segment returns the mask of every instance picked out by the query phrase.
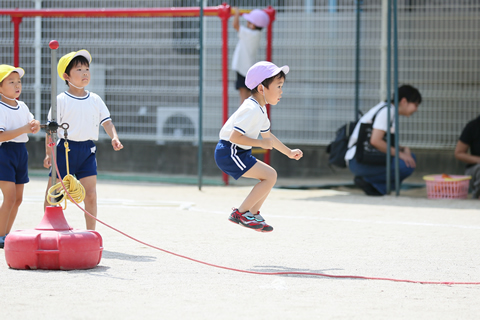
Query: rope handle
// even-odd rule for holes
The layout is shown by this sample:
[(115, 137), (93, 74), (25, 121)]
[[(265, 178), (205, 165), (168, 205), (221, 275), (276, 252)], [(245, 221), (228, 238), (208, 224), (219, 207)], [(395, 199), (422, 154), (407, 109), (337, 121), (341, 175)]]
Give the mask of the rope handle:
[[(86, 192), (83, 186), (74, 176), (69, 173), (69, 159), (68, 154), (70, 150), (68, 142), (66, 138), (67, 134), (66, 129), (65, 129), (65, 143), (64, 141), (66, 162), (67, 175), (62, 179), (63, 183), (61, 182), (57, 183), (48, 190), (46, 199), (49, 204), (53, 206), (60, 205), (64, 201), (64, 205), (63, 210), (67, 209), (67, 199), (72, 202), (75, 201), (77, 204), (81, 202), (85, 199)], [(56, 163), (56, 159), (54, 157), (54, 149), (55, 143), (53, 143), (52, 139), (50, 134), (50, 143), (47, 145), (52, 148), (52, 152), (53, 162)], [(66, 196), (67, 191), (71, 197)], [(68, 123), (67, 126), (68, 129)]]

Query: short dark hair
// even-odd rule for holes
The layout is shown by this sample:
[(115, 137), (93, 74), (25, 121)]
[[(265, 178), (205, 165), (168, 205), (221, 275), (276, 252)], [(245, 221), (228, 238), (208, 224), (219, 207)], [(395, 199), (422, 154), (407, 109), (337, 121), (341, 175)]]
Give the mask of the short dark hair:
[[(405, 97), (408, 102), (413, 103), (421, 104), (422, 100), (422, 97), (418, 89), (410, 85), (406, 84), (407, 85), (403, 85), (398, 88), (398, 99), (399, 101)], [(392, 96), (392, 103), (394, 100), (394, 93)]]
[[(70, 76), (70, 73), (71, 69), (78, 65), (85, 65), (89, 67), (89, 63), (88, 59), (83, 56), (84, 55), (80, 55), (75, 57), (70, 61), (70, 62), (65, 70), (65, 73)], [(67, 80), (65, 80), (66, 84), (69, 85)]]
[[(262, 81), (261, 83), (264, 87), (269, 88), (269, 86), (273, 81), (276, 78), (282, 79), (286, 79), (286, 74), (282, 71), (279, 72), (279, 73), (274, 76), (273, 76)], [(253, 89), (251, 91), (252, 95), (253, 94), (258, 92), (258, 85)]]

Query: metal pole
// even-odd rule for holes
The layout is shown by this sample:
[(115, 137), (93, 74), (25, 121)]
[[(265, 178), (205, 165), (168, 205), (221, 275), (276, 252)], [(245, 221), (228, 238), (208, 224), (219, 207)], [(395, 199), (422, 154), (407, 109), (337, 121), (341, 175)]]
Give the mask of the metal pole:
[(391, 1), (393, 0), (388, 0), (387, 37), (387, 95), (386, 100), (387, 106), (387, 141), (386, 164), (386, 193), (390, 195), (391, 189), (391, 160), (390, 162), (391, 155), (390, 155), (391, 137), (390, 129), (391, 123), (391, 112), (390, 108), (391, 102), (390, 94), (391, 90)]
[[(34, 86), (35, 98), (35, 117), (42, 123), (41, 116), (41, 85), (42, 87), (41, 80), (41, 54), (42, 50), (41, 45), (41, 37), (42, 31), (41, 33), (42, 26), (41, 28), (42, 18), (40, 17), (35, 17), (35, 39), (34, 43), (35, 53), (35, 82)], [(35, 0), (35, 9), (41, 9), (42, 0)], [(39, 134), (35, 139), (40, 140), (41, 138)]]
[(14, 65), (15, 67), (19, 67), (19, 46), (20, 48), (19, 41), (20, 32), (19, 34), (20, 23), (22, 22), (22, 17), (13, 17), (12, 16), (11, 21), (14, 25)]
[(198, 115), (199, 119), (198, 138), (198, 187), (200, 191), (202, 186), (202, 182), (203, 154), (202, 156), (203, 149), (202, 134), (203, 128), (202, 124), (203, 96), (203, 0), (198, 0), (200, 4), (200, 8), (199, 23), (200, 27), (199, 34), (199, 98), (199, 111)]
[[(231, 8), (228, 4), (224, 4), (218, 7), (218, 15), (221, 20), (222, 24), (222, 64), (223, 98), (223, 117), (222, 126), (228, 119), (228, 57), (228, 21), (231, 15)], [(226, 173), (222, 172), (222, 177), (225, 185), (229, 185), (229, 177)]]
[(395, 94), (394, 92), (395, 114), (395, 161), (395, 184), (396, 196), (399, 196), (400, 190), (399, 162), (399, 114), (398, 109), (399, 105), (398, 96), (398, 35), (397, 12), (397, 0), (393, 0), (393, 30), (394, 52), (394, 86)]
[[(273, 6), (269, 6), (268, 8), (264, 10), (269, 16), (270, 20), (267, 30), (267, 34), (266, 55), (266, 61), (272, 62), (272, 49), (273, 27), (273, 23), (275, 19), (276, 14), (276, 10), (271, 7)], [(271, 159), (271, 150), (267, 149), (264, 155), (264, 161), (265, 163), (270, 165)], [(266, 104), (267, 116), (268, 114), (269, 119), (271, 119), (271, 109), (270, 104)]]
[[(49, 45), (51, 49), (51, 122), (57, 122), (57, 102), (56, 95), (57, 83), (56, 50), (59, 47), (54, 45), (55, 40), (52, 40)], [(56, 155), (57, 155), (56, 151), (57, 133), (52, 131), (51, 136), (52, 141), (55, 145), (52, 151), (53, 157), (52, 155), (51, 176), (51, 186), (54, 186), (56, 183), (56, 170), (55, 163), (52, 161), (57, 159)]]
[(355, 112), (354, 119), (358, 121), (359, 109), (359, 99), (360, 77), (360, 29), (361, 25), (360, 20), (361, 0), (356, 0), (356, 37), (355, 72)]

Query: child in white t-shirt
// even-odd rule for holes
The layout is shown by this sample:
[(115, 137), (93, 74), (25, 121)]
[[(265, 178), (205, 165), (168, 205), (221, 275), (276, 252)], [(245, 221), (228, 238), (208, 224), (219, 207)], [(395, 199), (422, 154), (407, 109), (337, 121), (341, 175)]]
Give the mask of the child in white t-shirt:
[(3, 201), (0, 207), (0, 248), (4, 247), (6, 235), (10, 232), (16, 217), (18, 210), (23, 198), (24, 184), (29, 183), (28, 170), (28, 153), (26, 147), (26, 143), (28, 139), (27, 133), (37, 133), (40, 129), (40, 123), (33, 116), (24, 102), (18, 100), (22, 90), (22, 84), (21, 79), (24, 74), (24, 69), (6, 65), (0, 65), (0, 93), (1, 97), (0, 106), (0, 186), (3, 196)]
[(240, 15), (239, 9), (235, 7), (233, 10), (234, 14), (233, 25), (234, 29), (238, 32), (238, 37), (239, 39), (234, 52), (232, 60), (232, 69), (236, 71), (237, 78), (236, 81), (236, 89), (239, 90), (240, 100), (240, 104), (251, 95), (250, 90), (245, 84), (245, 77), (249, 68), (257, 61), (257, 55), (260, 44), (261, 36), (261, 30), (269, 25), (270, 20), (268, 14), (262, 10), (256, 9), (249, 13), (243, 14), (243, 18), (247, 21), (247, 26), (240, 25), (239, 19)]
[[(289, 66), (278, 67), (272, 63), (265, 61), (261, 61), (252, 66), (247, 72), (246, 81), (247, 87), (252, 90), (252, 94), (227, 121), (222, 128), (219, 135), (220, 139), (215, 149), (215, 160), (218, 167), (224, 172), (236, 179), (243, 177), (261, 180), (254, 187), (250, 193), (239, 207), (233, 210), (229, 218), (231, 222), (262, 232), (273, 232), (273, 227), (267, 224), (260, 214), (259, 210), (276, 182), (277, 174), (272, 167), (254, 157), (251, 153), (252, 147), (260, 147), (264, 149), (276, 149), (292, 159), (298, 160), (304, 155), (300, 149), (291, 149), (286, 146), (270, 132), (270, 123), (265, 106), (266, 104), (275, 105), (280, 101), (285, 76), (289, 71)], [(257, 139), (260, 133), (263, 139)]]
[[(104, 127), (106, 133), (110, 136), (113, 149), (117, 151), (123, 148), (111, 119), (109, 110), (101, 98), (97, 94), (84, 90), (90, 81), (90, 72), (89, 67), (92, 59), (90, 54), (86, 49), (75, 52), (71, 52), (60, 59), (57, 68), (60, 78), (65, 81), (69, 89), (57, 96), (57, 111), (56, 120), (58, 124), (66, 123), (70, 126), (67, 131), (68, 135), (69, 152), (68, 157), (69, 163), (69, 173), (77, 177), (85, 189), (85, 210), (96, 217), (97, 212), (96, 179), (97, 179), (96, 148), (94, 141), (98, 140), (100, 125)], [(61, 177), (65, 177), (67, 173), (64, 141), (65, 143), (64, 131), (58, 130), (59, 141), (55, 141), (57, 145), (57, 163)], [(51, 150), (46, 144), (46, 156), (44, 162), (44, 167), (49, 169), (52, 165)], [(87, 230), (95, 230), (96, 220), (85, 213), (86, 225)], [(47, 193), (51, 185), (51, 179), (48, 180)], [(52, 117), (50, 110), (47, 120), (51, 121)], [(45, 206), (49, 205), (45, 199)], [(48, 135), (46, 140), (48, 144)]]

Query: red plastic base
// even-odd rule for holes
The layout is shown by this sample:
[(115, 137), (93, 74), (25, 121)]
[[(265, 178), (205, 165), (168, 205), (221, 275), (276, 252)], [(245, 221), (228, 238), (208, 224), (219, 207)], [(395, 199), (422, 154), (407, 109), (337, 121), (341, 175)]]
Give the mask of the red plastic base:
[(93, 268), (99, 264), (101, 259), (103, 249), (102, 242), (102, 238), (98, 232), (88, 230), (75, 230), (70, 227), (66, 221), (61, 207), (47, 207), (43, 218), (39, 225), (33, 230), (20, 230), (12, 232), (6, 238), (4, 247), (6, 262), (10, 268), (19, 269), (73, 270), (78, 269), (86, 269)]

